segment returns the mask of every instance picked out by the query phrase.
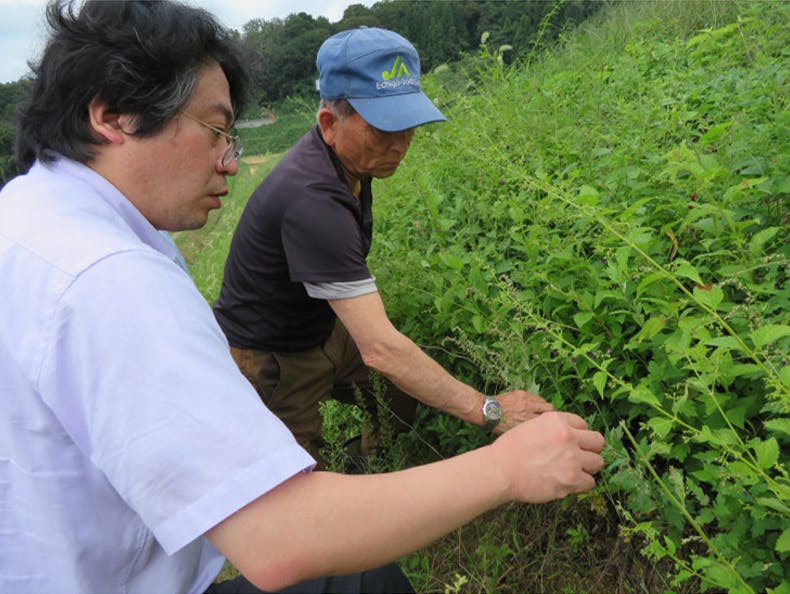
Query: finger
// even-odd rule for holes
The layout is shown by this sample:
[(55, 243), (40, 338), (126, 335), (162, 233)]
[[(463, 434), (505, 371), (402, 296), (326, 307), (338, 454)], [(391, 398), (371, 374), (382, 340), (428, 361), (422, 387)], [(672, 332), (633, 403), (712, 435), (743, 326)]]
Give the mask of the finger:
[(571, 492), (580, 493), (588, 491), (594, 488), (596, 483), (594, 477), (587, 473), (581, 473), (579, 479), (575, 485), (571, 488)]
[(546, 401), (539, 397), (537, 397), (530, 402), (532, 411), (538, 413), (543, 412), (547, 412), (555, 410), (554, 406), (550, 403)]
[(579, 447), (584, 450), (594, 452), (600, 452), (603, 448), (605, 444), (605, 440), (602, 434), (596, 431), (584, 430), (580, 430), (577, 436)]
[(604, 466), (604, 458), (599, 454), (591, 452), (583, 452), (581, 459), (584, 472), (591, 475), (598, 473)]
[(571, 427), (575, 429), (583, 430), (587, 430), (587, 424), (585, 420), (581, 417), (573, 413), (559, 411), (555, 414), (559, 415), (562, 420)]

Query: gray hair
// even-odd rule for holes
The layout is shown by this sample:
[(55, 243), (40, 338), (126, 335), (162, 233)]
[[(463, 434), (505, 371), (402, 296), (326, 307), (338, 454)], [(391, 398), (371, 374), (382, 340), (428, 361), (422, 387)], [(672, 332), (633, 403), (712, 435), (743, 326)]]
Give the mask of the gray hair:
[(335, 117), (341, 121), (357, 112), (356, 111), (347, 99), (329, 99), (321, 98), (319, 104), (318, 112), (322, 109), (329, 109)]

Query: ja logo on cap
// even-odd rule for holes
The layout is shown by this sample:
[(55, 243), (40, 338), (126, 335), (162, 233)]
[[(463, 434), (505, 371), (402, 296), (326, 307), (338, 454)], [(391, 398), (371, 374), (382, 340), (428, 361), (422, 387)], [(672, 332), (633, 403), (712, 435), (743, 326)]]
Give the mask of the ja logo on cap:
[(395, 78), (400, 78), (406, 76), (411, 78), (411, 74), (405, 64), (401, 60), (400, 56), (397, 56), (394, 62), (392, 69), (389, 71), (384, 71), (381, 73), (383, 80), (389, 80)]

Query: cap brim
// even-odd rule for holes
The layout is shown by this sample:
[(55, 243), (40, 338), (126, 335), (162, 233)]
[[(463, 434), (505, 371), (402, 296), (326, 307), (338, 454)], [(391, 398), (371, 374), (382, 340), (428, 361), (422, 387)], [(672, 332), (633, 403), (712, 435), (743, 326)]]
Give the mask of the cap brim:
[(390, 132), (396, 132), (434, 122), (446, 121), (446, 118), (426, 95), (421, 92), (403, 94), (372, 98), (348, 98), (347, 100), (367, 123), (380, 130)]

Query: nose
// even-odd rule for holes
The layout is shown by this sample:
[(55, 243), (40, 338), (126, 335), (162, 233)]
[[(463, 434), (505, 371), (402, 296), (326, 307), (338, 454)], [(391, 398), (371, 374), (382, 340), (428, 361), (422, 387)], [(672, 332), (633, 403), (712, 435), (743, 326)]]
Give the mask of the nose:
[(228, 165), (223, 165), (223, 154), (221, 153), (215, 162), (215, 168), (217, 172), (222, 175), (230, 176), (234, 176), (238, 173), (239, 167), (238, 161), (235, 159), (231, 159)]
[(391, 133), (391, 147), (402, 155), (405, 154), (409, 147), (414, 133), (414, 129), (410, 129)]

